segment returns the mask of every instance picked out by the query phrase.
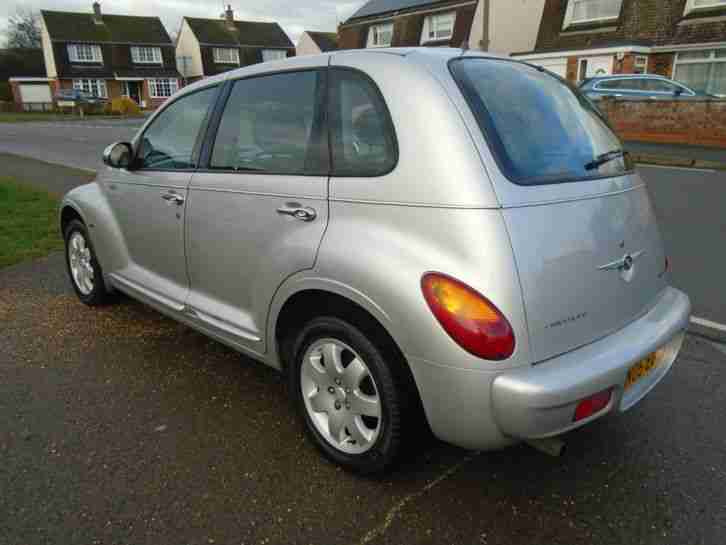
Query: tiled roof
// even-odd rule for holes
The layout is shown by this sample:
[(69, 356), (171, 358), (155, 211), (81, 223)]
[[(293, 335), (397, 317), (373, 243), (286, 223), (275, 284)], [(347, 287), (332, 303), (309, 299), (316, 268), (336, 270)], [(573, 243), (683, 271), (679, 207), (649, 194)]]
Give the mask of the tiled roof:
[(318, 46), (322, 52), (326, 52), (336, 50), (338, 49), (337, 33), (307, 31), (307, 33), (311, 38)]
[(56, 41), (105, 42), (152, 44), (173, 44), (161, 21), (158, 17), (149, 17), (118, 15), (101, 15), (102, 24), (95, 23), (93, 14), (42, 10), (41, 13), (49, 32), (51, 39)]
[(286, 48), (294, 48), (293, 44), (278, 23), (235, 21), (233, 28), (223, 19), (203, 19), (186, 17), (185, 19), (200, 43), (209, 45), (250, 46)]

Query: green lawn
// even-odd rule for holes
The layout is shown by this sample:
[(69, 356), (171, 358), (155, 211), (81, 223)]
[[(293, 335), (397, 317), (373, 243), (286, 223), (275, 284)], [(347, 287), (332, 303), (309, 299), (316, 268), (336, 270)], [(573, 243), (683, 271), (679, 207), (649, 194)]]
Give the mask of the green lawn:
[(0, 268), (31, 258), (45, 255), (54, 250), (62, 249), (63, 245), (58, 228), (58, 199), (46, 192), (32, 188), (6, 176), (0, 176)]

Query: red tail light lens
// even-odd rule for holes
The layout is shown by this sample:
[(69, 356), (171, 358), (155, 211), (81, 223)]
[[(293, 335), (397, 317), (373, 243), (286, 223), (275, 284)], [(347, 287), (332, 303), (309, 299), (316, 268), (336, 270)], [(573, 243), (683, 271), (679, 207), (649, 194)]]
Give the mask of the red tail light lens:
[(603, 410), (609, 403), (611, 396), (611, 388), (583, 400), (577, 405), (573, 420), (575, 422), (585, 419)]
[(500, 361), (508, 358), (513, 354), (515, 346), (515, 338), (511, 325), (495, 305), (472, 288), (455, 279), (439, 273), (427, 273), (422, 279), (422, 290), (426, 301), (433, 314), (452, 339), (464, 349), (474, 355), (489, 360)]

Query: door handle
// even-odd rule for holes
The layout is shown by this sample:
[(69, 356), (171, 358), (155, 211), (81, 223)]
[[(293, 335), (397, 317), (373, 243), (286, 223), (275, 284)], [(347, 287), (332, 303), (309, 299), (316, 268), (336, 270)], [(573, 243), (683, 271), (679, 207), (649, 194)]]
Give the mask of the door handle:
[(277, 209), (277, 213), (283, 215), (287, 215), (299, 220), (308, 222), (312, 221), (317, 217), (317, 213), (313, 208), (301, 206), (299, 203), (286, 203), (286, 205)]
[(169, 192), (162, 195), (161, 198), (166, 201), (177, 204), (178, 205), (182, 205), (185, 201), (184, 197), (176, 193)]

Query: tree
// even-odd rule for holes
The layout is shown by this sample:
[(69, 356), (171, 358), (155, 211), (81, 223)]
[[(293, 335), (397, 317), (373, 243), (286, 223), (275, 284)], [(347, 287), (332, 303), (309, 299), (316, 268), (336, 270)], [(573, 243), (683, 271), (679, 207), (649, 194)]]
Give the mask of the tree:
[(18, 8), (15, 14), (9, 17), (8, 24), (6, 46), (8, 48), (41, 48), (41, 32), (39, 19), (39, 15), (31, 10), (26, 8)]

